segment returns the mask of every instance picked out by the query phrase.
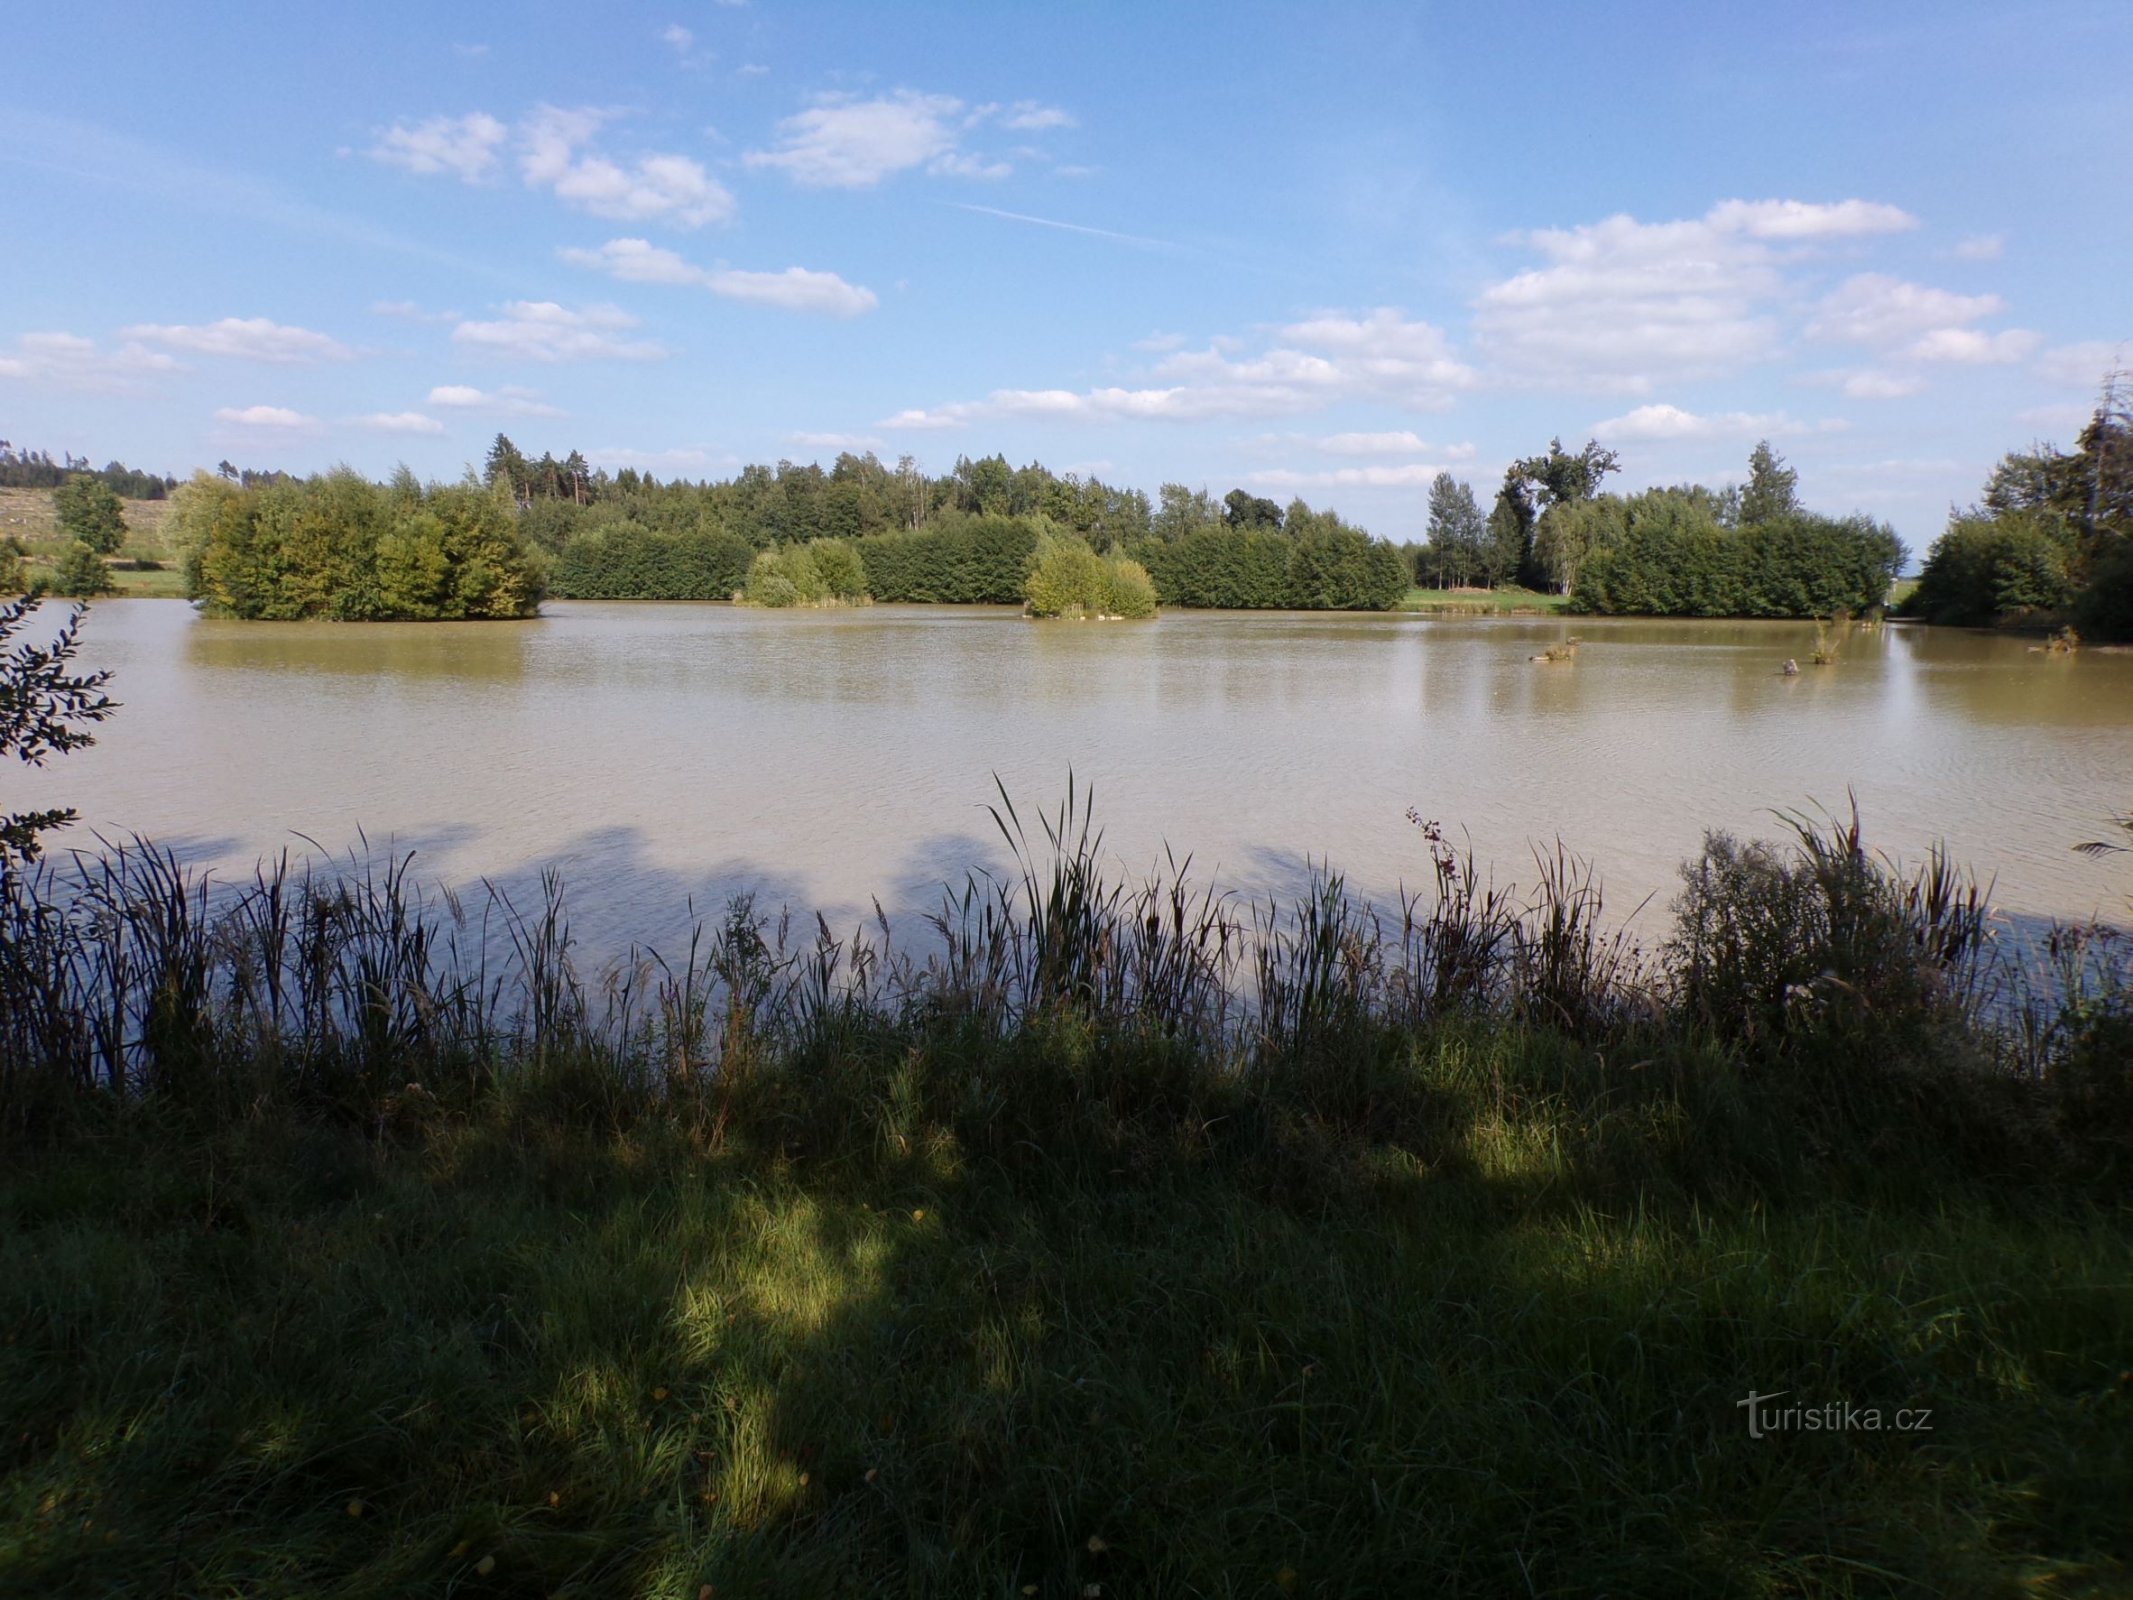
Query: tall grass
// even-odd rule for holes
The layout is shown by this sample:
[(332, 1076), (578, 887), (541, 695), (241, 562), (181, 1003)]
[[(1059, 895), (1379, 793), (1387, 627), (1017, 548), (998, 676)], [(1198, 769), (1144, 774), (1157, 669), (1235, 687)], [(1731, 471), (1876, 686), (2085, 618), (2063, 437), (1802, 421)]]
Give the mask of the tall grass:
[(1609, 916), (1595, 869), (1560, 849), (1538, 853), (1531, 891), (1494, 884), (1418, 815), (1433, 882), (1387, 909), (1367, 903), (1324, 867), (1293, 900), (1239, 899), (1193, 879), (1190, 857), (1136, 883), (1111, 871), (1089, 793), (1075, 783), (1032, 831), (1003, 787), (992, 813), (1016, 861), (1008, 877), (973, 875), (944, 891), (922, 955), (898, 948), (884, 914), (842, 936), (817, 916), (805, 937), (743, 897), (694, 930), (678, 957), (637, 948), (590, 983), (578, 971), (567, 892), (552, 869), (524, 906), (490, 883), (465, 896), (419, 883), (406, 854), (381, 860), (366, 848), (339, 866), (277, 858), (228, 885), (144, 840), (11, 871), (0, 882), (0, 1128), (60, 1128), (70, 1108), (146, 1099), (221, 1118), (276, 1100), (362, 1120), (404, 1103), (410, 1085), (461, 1106), (540, 1083), (614, 1119), (683, 1103), (723, 1118), (744, 1079), (858, 1040), (888, 1041), (950, 1026), (985, 1049), (1064, 1027), (1115, 1043), (1156, 1041), (1210, 1083), (1251, 1085), (1310, 1066), (1332, 1073), (1357, 1052), (1458, 1022), (1535, 1028), (1604, 1053), (1707, 1042), (1741, 1060), (1777, 1063), (1872, 1055), (1875, 1067), (2052, 1079), (2066, 1061), (2088, 1061), (2124, 1005), (2125, 952), (2106, 937), (2063, 930), (2052, 947), (2081, 951), (2045, 983), (2022, 983), (1995, 941), (1986, 888), (1937, 850), (1911, 872), (1868, 851), (1858, 818), (1788, 816), (1789, 842), (1748, 844), (1717, 834), (1686, 868), (1670, 936), (1648, 951)]

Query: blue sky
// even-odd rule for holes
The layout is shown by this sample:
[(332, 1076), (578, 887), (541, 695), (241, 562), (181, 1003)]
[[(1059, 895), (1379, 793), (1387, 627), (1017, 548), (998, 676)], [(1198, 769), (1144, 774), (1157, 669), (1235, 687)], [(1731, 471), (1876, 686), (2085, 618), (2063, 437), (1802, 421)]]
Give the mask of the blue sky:
[(523, 446), (695, 477), (862, 448), (936, 469), (992, 451), (1153, 489), (1165, 479), (1332, 504), (1386, 536), (1419, 534), (1428, 479), (1446, 467), (1488, 493), (1507, 459), (1595, 434), (1621, 452), (1624, 485), (1738, 478), (1754, 439), (1772, 437), (1817, 507), (1881, 515), (1921, 549), (2004, 449), (2071, 434), (2133, 328), (2133, 197), (2122, 153), (2133, 19), (2125, 0), (1857, 5), (947, 6), (693, 3), (354, 7), (66, 5), (11, 18), (0, 161), (10, 196), (0, 267), (0, 437), (178, 472), (228, 457), (246, 464), (456, 475), (501, 428)]

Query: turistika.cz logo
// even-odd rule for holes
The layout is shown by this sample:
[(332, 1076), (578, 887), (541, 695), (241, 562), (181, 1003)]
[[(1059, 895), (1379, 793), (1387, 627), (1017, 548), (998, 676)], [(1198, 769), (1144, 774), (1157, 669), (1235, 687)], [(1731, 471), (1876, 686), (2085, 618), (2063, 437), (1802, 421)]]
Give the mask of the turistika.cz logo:
[(1775, 1403), (1788, 1397), (1790, 1390), (1766, 1395), (1753, 1391), (1736, 1405), (1746, 1411), (1749, 1437), (1757, 1440), (1776, 1433), (1847, 1432), (1870, 1432), (1889, 1431), (1915, 1433), (1932, 1431), (1932, 1408), (1904, 1408), (1889, 1412), (1840, 1401), (1811, 1405), (1799, 1403), (1783, 1406)]

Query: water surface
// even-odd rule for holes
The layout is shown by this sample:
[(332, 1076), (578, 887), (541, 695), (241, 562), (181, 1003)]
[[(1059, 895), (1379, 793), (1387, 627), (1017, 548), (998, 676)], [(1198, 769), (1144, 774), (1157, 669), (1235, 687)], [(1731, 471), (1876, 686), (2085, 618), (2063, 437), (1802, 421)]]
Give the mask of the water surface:
[[(1293, 886), (1308, 860), (1329, 860), (1375, 895), (1428, 874), (1408, 807), (1464, 832), (1501, 879), (1532, 880), (1532, 847), (1560, 841), (1600, 864), (1611, 905), (1655, 922), (1705, 828), (1772, 834), (1775, 809), (1859, 804), (1872, 842), (1910, 858), (1938, 839), (1997, 879), (1997, 904), (2034, 916), (2122, 915), (2133, 889), (2133, 857), (2088, 860), (2070, 849), (2133, 804), (2133, 653), (2044, 656), (2021, 640), (1939, 629), (1852, 630), (1836, 665), (1782, 676), (1782, 661), (1810, 656), (1813, 629), (1796, 624), (1175, 613), (1141, 624), (1029, 623), (1011, 610), (907, 607), (774, 614), (714, 605), (554, 603), (528, 624), (245, 624), (202, 619), (177, 601), (100, 601), (85, 628), (84, 660), (114, 667), (121, 710), (87, 750), (5, 778), (7, 804), (74, 804), (88, 828), (146, 833), (234, 869), (266, 853), (394, 839), (447, 882), (487, 875), (523, 890), (547, 862), (563, 867), (589, 944), (673, 938), (689, 901), (713, 911), (735, 890), (840, 915), (930, 908), (941, 881), (1003, 858), (986, 803), (996, 772), (1027, 814), (1063, 795), (1068, 770), (1094, 788), (1113, 858), (1127, 872), (1147, 869), (1168, 845), (1240, 892)], [(1583, 640), (1574, 663), (1537, 666), (1529, 657), (1574, 632)]]

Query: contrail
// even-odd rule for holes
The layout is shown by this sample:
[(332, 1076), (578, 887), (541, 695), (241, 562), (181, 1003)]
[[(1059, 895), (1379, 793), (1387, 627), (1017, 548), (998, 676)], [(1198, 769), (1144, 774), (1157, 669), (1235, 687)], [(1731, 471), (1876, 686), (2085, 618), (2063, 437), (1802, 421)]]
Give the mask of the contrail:
[(1015, 212), (983, 205), (961, 202), (938, 202), (966, 211), (1048, 228), (1077, 233), (1160, 250), (1177, 251), (1189, 248), (1174, 242), (1134, 235), (1107, 229)]

